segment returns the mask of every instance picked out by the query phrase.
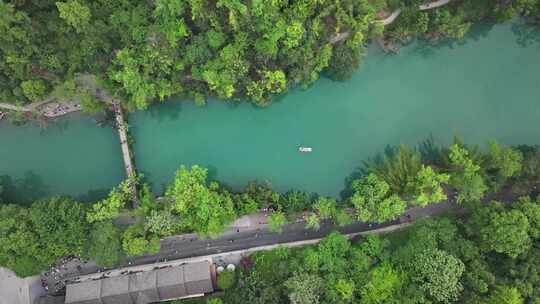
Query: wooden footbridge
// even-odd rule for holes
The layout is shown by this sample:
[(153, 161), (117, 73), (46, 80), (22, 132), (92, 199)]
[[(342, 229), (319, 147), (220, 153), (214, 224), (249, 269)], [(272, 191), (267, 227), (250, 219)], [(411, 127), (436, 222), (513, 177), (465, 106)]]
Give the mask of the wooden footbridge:
[[(114, 112), (120, 139), (122, 154), (123, 158), (124, 166), (128, 179), (134, 179), (136, 176), (136, 171), (133, 162), (133, 160), (128, 141), (127, 126), (125, 122), (123, 111), (120, 105), (117, 101), (113, 101), (112, 105)], [(134, 180), (130, 182), (129, 186), (133, 199), (134, 208), (137, 208), (140, 204), (137, 190), (135, 181)]]

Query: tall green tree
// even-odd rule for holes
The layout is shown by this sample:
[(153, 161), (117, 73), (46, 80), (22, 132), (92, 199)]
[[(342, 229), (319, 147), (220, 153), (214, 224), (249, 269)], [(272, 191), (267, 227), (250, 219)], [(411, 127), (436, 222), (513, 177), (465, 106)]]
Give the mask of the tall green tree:
[(120, 261), (122, 248), (121, 243), (121, 235), (119, 230), (112, 222), (107, 222), (103, 223), (97, 223), (93, 225), (90, 231), (88, 255), (91, 259), (95, 261), (98, 266), (105, 267), (113, 267)]
[(444, 174), (436, 173), (431, 166), (424, 166), (423, 164), (415, 179), (410, 187), (415, 190), (413, 190), (415, 197), (412, 203), (423, 207), (431, 203), (438, 202), (446, 199), (447, 197), (441, 184), (449, 182), (450, 177), (448, 174)]
[(66, 23), (72, 27), (78, 32), (83, 31), (86, 26), (88, 26), (91, 16), (91, 12), (89, 8), (78, 0), (70, 0), (66, 2), (56, 2), (56, 5), (60, 14), (60, 18), (65, 20)]
[(41, 264), (41, 257), (40, 240), (39, 236), (33, 229), (29, 214), (29, 210), (15, 205), (0, 205), (0, 265), (7, 267), (14, 271), (19, 276), (24, 277), (38, 273), (46, 264)]
[(125, 230), (122, 237), (122, 248), (127, 254), (131, 256), (135, 256), (145, 254), (154, 254), (160, 251), (160, 238), (145, 231), (144, 226), (138, 225), (132, 225)]
[(180, 217), (180, 224), (184, 229), (194, 231), (202, 236), (217, 237), (235, 217), (234, 205), (231, 196), (219, 192), (219, 185), (215, 182), (207, 183), (208, 170), (204, 168), (195, 165), (188, 169), (182, 165), (178, 170), (173, 181), (166, 190), (166, 196), (170, 198), (174, 201), (171, 207), (172, 211)]
[(91, 206), (91, 210), (86, 213), (86, 220), (90, 223), (113, 219), (119, 216), (121, 210), (132, 197), (129, 187), (130, 180), (126, 180), (117, 187), (113, 188), (106, 199), (95, 203)]
[(469, 151), (458, 144), (455, 144), (450, 147), (449, 157), (452, 168), (450, 179), (450, 183), (458, 190), (458, 194), (457, 201), (461, 203), (465, 201), (477, 201), (481, 199), (486, 191), (488, 190), (483, 177), (480, 173), (481, 167), (473, 161), (469, 155)]
[(528, 233), (532, 239), (540, 239), (540, 197), (535, 200), (531, 200), (530, 197), (522, 197), (518, 199), (518, 202), (514, 203), (516, 208), (520, 211), (526, 216), (529, 223), (529, 228)]
[(510, 147), (502, 146), (493, 140), (488, 142), (488, 151), (486, 159), (486, 169), (493, 177), (492, 183), (497, 187), (499, 187), (509, 178), (517, 175), (521, 173), (522, 168), (523, 156), (521, 152)]
[(287, 222), (287, 220), (285, 214), (281, 211), (273, 211), (268, 218), (268, 227), (269, 231), (273, 232), (282, 233), (283, 229), (283, 227)]
[(361, 298), (360, 303), (370, 304), (393, 303), (399, 302), (399, 298), (404, 279), (402, 274), (389, 263), (387, 262), (376, 267), (370, 271), (368, 282), (361, 288)]
[(353, 73), (358, 69), (361, 63), (361, 59), (363, 55), (361, 48), (356, 47), (352, 48), (345, 44), (341, 43), (334, 47), (327, 71), (330, 78), (335, 80), (342, 81), (348, 80), (352, 78)]
[(29, 215), (31, 219), (34, 231), (39, 235), (40, 241), (40, 246), (43, 251), (42, 263), (53, 261), (58, 258), (73, 254), (78, 255), (82, 254), (87, 237), (89, 228), (85, 218), (85, 209), (84, 205), (68, 197), (57, 197), (46, 200), (38, 201), (32, 204)]
[(159, 0), (155, 2), (154, 17), (156, 23), (159, 29), (165, 36), (167, 41), (172, 47), (176, 47), (179, 40), (188, 36), (189, 30), (184, 21), (184, 11), (186, 7), (185, 1), (177, 0)]
[(306, 228), (310, 229), (319, 230), (320, 228), (320, 218), (315, 214), (310, 214), (306, 219)]
[(287, 280), (284, 284), (288, 291), (288, 296), (291, 304), (315, 304), (319, 303), (320, 293), (321, 295), (321, 289), (323, 286), (323, 282), (322, 278), (312, 274), (302, 273), (296, 273)]
[(24, 95), (27, 99), (34, 102), (35, 101), (39, 101), (43, 99), (44, 99), (46, 91), (46, 87), (44, 82), (41, 80), (26, 80), (21, 83), (21, 88)]
[(325, 197), (318, 197), (313, 206), (313, 208), (317, 213), (321, 219), (329, 219), (334, 218), (336, 213), (337, 213), (337, 204), (336, 200), (331, 198)]
[(492, 304), (523, 304), (524, 301), (519, 292), (516, 288), (509, 287), (505, 286), (499, 286), (490, 296), (486, 302)]
[(421, 253), (413, 262), (412, 268), (414, 271), (413, 275), (413, 280), (419, 284), (421, 289), (436, 301), (446, 303), (454, 301), (458, 299), (463, 289), (460, 279), (465, 269), (465, 267), (462, 261), (442, 250), (437, 249), (433, 250), (427, 250)]
[(416, 177), (421, 168), (421, 158), (419, 152), (404, 145), (401, 145), (396, 148), (391, 148), (386, 150), (382, 158), (364, 164), (368, 172), (376, 174), (381, 179), (388, 183), (393, 193), (400, 194), (406, 194), (410, 191), (409, 187)]
[(381, 223), (395, 219), (405, 211), (406, 204), (398, 195), (390, 193), (390, 186), (383, 180), (379, 178), (375, 174), (371, 173), (368, 176), (358, 180), (353, 181), (352, 186), (354, 193), (351, 199), (351, 201), (356, 210), (357, 216), (359, 220)]
[(531, 245), (531, 239), (529, 235), (530, 225), (526, 216), (518, 210), (513, 209), (509, 210), (499, 202), (494, 201), (486, 206), (476, 206), (473, 212), (472, 218), (468, 227), (469, 233), (478, 237), (482, 246), (487, 250), (492, 250), (496, 252), (505, 254), (513, 258), (527, 251)]

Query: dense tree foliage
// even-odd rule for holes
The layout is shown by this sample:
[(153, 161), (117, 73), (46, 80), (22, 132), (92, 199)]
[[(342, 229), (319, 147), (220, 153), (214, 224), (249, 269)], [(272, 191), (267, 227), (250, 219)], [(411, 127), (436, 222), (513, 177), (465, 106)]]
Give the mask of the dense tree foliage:
[(436, 249), (434, 250), (427, 250), (419, 254), (413, 262), (412, 267), (414, 271), (412, 278), (428, 296), (432, 298), (437, 302), (445, 303), (457, 300), (463, 288), (459, 281), (465, 268), (462, 261), (442, 250)]
[(329, 64), (327, 71), (330, 78), (341, 81), (350, 79), (354, 71), (357, 70), (361, 63), (362, 51), (360, 48), (351, 48), (344, 44), (338, 44), (335, 48), (330, 59)]
[(222, 290), (226, 290), (229, 289), (234, 286), (236, 278), (236, 273), (233, 271), (227, 270), (220, 273), (219, 274), (217, 280), (217, 287)]
[(159, 252), (160, 246), (160, 239), (155, 235), (151, 234), (147, 231), (140, 224), (136, 224), (131, 226), (127, 228), (122, 237), (122, 247), (126, 254), (133, 256), (145, 254), (151, 254)]
[(87, 213), (86, 217), (88, 222), (91, 223), (117, 218), (120, 213), (120, 211), (126, 204), (126, 203), (132, 199), (131, 194), (129, 188), (129, 181), (125, 181), (118, 186), (119, 187), (113, 189), (109, 194), (107, 198), (99, 202), (94, 203), (92, 206), (92, 210)]
[(28, 102), (42, 99), (57, 86), (74, 78), (77, 73), (93, 73), (106, 82), (110, 88), (126, 97), (128, 105), (144, 110), (152, 100), (161, 100), (174, 94), (186, 94), (200, 102), (209, 95), (225, 98), (247, 97), (259, 105), (267, 104), (271, 95), (280, 93), (297, 84), (308, 84), (317, 79), (320, 72), (329, 65), (333, 47), (328, 41), (334, 33), (348, 31), (352, 33), (345, 44), (349, 53), (365, 42), (377, 7), (366, 1), (260, 1), (245, 3), (239, 1), (161, 0), (152, 2), (71, 0), (59, 1), (46, 0), (38, 2), (1, 2), (2, 28), (5, 33), (1, 42), (2, 63), (0, 71), (3, 81), (0, 94), (2, 100)]
[(368, 172), (375, 174), (389, 185), (392, 192), (399, 194), (405, 194), (409, 192), (411, 183), (413, 182), (421, 168), (421, 163), (422, 163), (420, 154), (419, 152), (404, 145), (398, 146), (400, 147), (387, 149), (382, 157), (373, 161), (364, 163)]
[[(3, 34), (0, 38), (0, 100), (17, 103), (41, 101), (58, 88), (82, 75), (94, 74), (115, 95), (123, 97), (128, 108), (146, 109), (150, 103), (177, 94), (182, 94), (202, 105), (208, 95), (231, 99), (247, 98), (260, 106), (268, 104), (272, 96), (299, 84), (305, 86), (315, 81), (324, 69), (333, 79), (348, 79), (359, 65), (364, 46), (369, 38), (382, 36), (396, 40), (418, 35), (434, 40), (445, 38), (462, 38), (473, 22), (486, 18), (504, 21), (520, 14), (537, 23), (540, 10), (540, 0), (501, 1), (489, 0), (476, 1), (472, 0), (456, 1), (436, 9), (420, 11), (417, 6), (427, 1), (387, 0), (252, 1), (246, 2), (231, 0), (158, 0), (154, 1), (54, 0), (28, 1), (2, 0), (0, 4), (0, 28)], [(398, 8), (403, 9), (395, 22), (386, 28), (375, 19)], [(96, 110), (95, 103), (85, 96), (77, 96), (88, 110)]]
[(282, 211), (276, 211), (271, 213), (268, 219), (268, 227), (270, 231), (275, 232), (281, 233), (283, 228), (283, 227), (287, 222), (285, 215)]
[(470, 201), (479, 201), (487, 190), (483, 177), (480, 173), (481, 168), (469, 155), (470, 152), (465, 148), (457, 144), (455, 144), (450, 147), (450, 152), (449, 157), (452, 167), (451, 184), (458, 190), (459, 194), (457, 198), (457, 202)]
[(496, 289), (486, 302), (486, 303), (501, 304), (520, 304), (524, 303), (523, 299), (518, 290), (513, 287), (501, 286)]
[[(447, 38), (454, 39), (462, 38), (467, 31), (471, 28), (472, 23), (487, 19), (491, 21), (495, 21), (502, 22), (513, 18), (519, 15), (527, 16), (530, 23), (537, 23), (540, 10), (540, 1), (534, 0), (514, 0), (508, 1), (486, 0), (476, 1), (468, 0), (466, 1), (454, 1), (442, 7), (435, 9), (422, 11), (415, 5), (407, 5), (398, 19), (386, 29), (385, 34), (392, 39), (398, 41), (406, 39), (413, 36), (419, 36), (431, 41), (436, 41)], [(405, 1), (409, 4), (413, 3), (419, 5), (426, 1)]]
[(95, 261), (98, 266), (105, 267), (113, 267), (118, 263), (121, 257), (122, 248), (121, 246), (120, 231), (114, 224), (110, 222), (104, 223), (96, 223), (92, 228), (90, 234), (87, 252), (88, 257)]
[[(405, 230), (381, 236), (370, 236), (353, 243), (338, 234), (332, 234), (315, 246), (298, 249), (280, 249), (255, 253), (245, 258), (238, 272), (238, 284), (218, 297), (225, 303), (426, 303), (535, 303), (539, 279), (534, 270), (538, 269), (537, 263), (540, 252), (537, 246), (529, 247), (526, 254), (516, 258), (495, 253), (478, 242), (477, 238), (468, 236), (466, 226), (475, 221), (474, 216), (460, 221), (449, 218), (426, 219)], [(484, 287), (479, 289), (479, 282), (484, 282)], [(532, 275), (537, 277), (527, 281)], [(196, 303), (205, 303), (203, 299)]]
[(203, 236), (217, 236), (235, 217), (234, 205), (231, 196), (225, 193), (219, 193), (219, 185), (215, 182), (207, 183), (208, 170), (195, 165), (190, 170), (182, 166), (177, 172), (173, 182), (166, 191), (166, 195), (175, 201), (171, 206), (172, 211), (180, 217), (180, 224), (186, 229), (194, 231)]
[(4, 265), (15, 271), (18, 275), (25, 276), (33, 274), (46, 267), (61, 257), (73, 254), (83, 254), (89, 228), (85, 220), (84, 205), (66, 197), (62, 197), (34, 202), (29, 209), (12, 205), (0, 205), (0, 265)]
[(359, 220), (380, 223), (392, 220), (403, 214), (406, 204), (398, 195), (389, 193), (390, 187), (385, 181), (379, 179), (375, 174), (371, 173), (366, 177), (362, 179), (353, 181), (352, 187), (355, 192), (351, 199), (351, 202), (355, 208)]
[(500, 187), (509, 178), (514, 177), (520, 174), (522, 169), (523, 156), (520, 151), (517, 150), (510, 147), (502, 146), (495, 141), (488, 141), (488, 152), (486, 158), (486, 163), (485, 167), (492, 177), (492, 183), (494, 187)]
[(319, 276), (303, 273), (296, 273), (286, 281), (283, 285), (288, 289), (288, 293), (289, 299), (291, 304), (312, 304), (319, 303), (319, 298), (321, 293), (321, 289), (323, 285), (323, 280)]
[[(528, 213), (528, 216), (516, 207), (510, 209), (498, 202), (492, 202), (488, 205), (475, 205), (475, 207), (472, 218), (468, 227), (470, 234), (478, 237), (480, 245), (484, 246), (488, 250), (492, 250), (499, 253), (503, 253), (514, 258), (523, 253), (528, 251), (532, 243), (532, 237), (536, 236), (536, 229), (531, 229), (529, 222), (529, 217), (532, 222), (538, 222), (540, 213)], [(530, 202), (531, 208), (537, 208), (539, 204)]]
[(423, 165), (412, 183), (411, 187), (413, 190), (415, 196), (414, 200), (414, 204), (421, 206), (425, 206), (431, 203), (438, 202), (447, 199), (447, 197), (441, 184), (448, 183), (450, 176), (447, 174), (436, 173), (432, 167)]

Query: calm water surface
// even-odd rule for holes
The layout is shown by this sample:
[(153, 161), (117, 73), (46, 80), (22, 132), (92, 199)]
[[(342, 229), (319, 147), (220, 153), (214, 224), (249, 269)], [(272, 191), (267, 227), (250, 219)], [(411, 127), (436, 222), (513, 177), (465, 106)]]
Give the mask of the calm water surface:
[(118, 135), (111, 127), (98, 127), (94, 120), (88, 117), (74, 115), (48, 125), (47, 129), (41, 129), (38, 125), (32, 124), (16, 127), (5, 122), (0, 124), (0, 175), (9, 175), (10, 181), (7, 191), (6, 201), (30, 201), (34, 199), (56, 195), (69, 194), (85, 201), (101, 197), (124, 178)]
[[(382, 151), (386, 145), (415, 144), (431, 135), (442, 143), (448, 142), (455, 133), (464, 136), (467, 142), (482, 143), (493, 137), (507, 144), (540, 144), (540, 44), (532, 41), (527, 47), (517, 41), (523, 37), (513, 33), (511, 23), (492, 27), (480, 26), (463, 43), (434, 48), (423, 45), (410, 45), (395, 56), (385, 56), (376, 48), (370, 48), (366, 62), (350, 81), (341, 83), (322, 78), (307, 90), (292, 90), (267, 109), (256, 108), (248, 104), (235, 104), (211, 100), (206, 107), (198, 107), (189, 102), (178, 101), (153, 107), (148, 111), (130, 114), (131, 133), (136, 140), (134, 150), (137, 165), (158, 192), (169, 182), (179, 164), (199, 164), (210, 168), (211, 177), (238, 189), (251, 180), (269, 181), (277, 190), (284, 191), (292, 188), (336, 196), (345, 187), (345, 180), (362, 161)], [(8, 174), (21, 181), (38, 179), (45, 195), (64, 193), (78, 195), (88, 195), (89, 191), (110, 188), (124, 177), (117, 135), (112, 129), (96, 127), (88, 118), (71, 117), (43, 131), (36, 126), (12, 127), (0, 123), (0, 174)], [(312, 154), (299, 154), (296, 149), (301, 145), (313, 147)]]
[[(345, 179), (361, 162), (383, 150), (386, 145), (415, 144), (432, 134), (438, 141), (448, 142), (454, 134), (463, 135), (467, 141), (481, 143), (493, 137), (509, 144), (540, 143), (540, 50), (537, 43), (527, 47), (520, 46), (510, 24), (479, 28), (461, 45), (445, 46), (435, 49), (416, 45), (403, 49), (398, 56), (384, 56), (375, 48), (370, 49), (365, 65), (356, 73), (351, 81), (340, 83), (323, 78), (306, 90), (294, 90), (267, 109), (259, 109), (245, 103), (235, 106), (221, 102), (211, 102), (205, 107), (201, 108), (189, 103), (166, 104), (155, 107), (148, 113), (137, 113), (131, 116), (132, 130), (136, 140), (135, 153), (138, 166), (154, 184), (154, 189), (160, 191), (172, 177), (176, 168), (182, 164), (199, 164), (209, 167), (212, 177), (235, 188), (241, 187), (251, 180), (269, 181), (276, 189), (283, 191), (292, 188), (316, 192), (327, 195), (336, 195), (345, 187)], [(303, 154), (296, 151), (299, 145), (313, 146), (313, 153)]]

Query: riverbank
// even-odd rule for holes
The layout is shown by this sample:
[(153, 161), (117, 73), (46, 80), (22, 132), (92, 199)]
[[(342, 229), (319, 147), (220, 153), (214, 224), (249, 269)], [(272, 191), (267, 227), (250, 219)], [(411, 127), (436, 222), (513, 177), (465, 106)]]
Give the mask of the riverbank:
[[(540, 88), (534, 80), (540, 78), (540, 56), (534, 39), (525, 47), (514, 23), (478, 25), (458, 44), (440, 44), (436, 46), (419, 41), (402, 48), (399, 55), (387, 56), (377, 47), (371, 44), (364, 66), (347, 82), (335, 82), (322, 77), (307, 90), (296, 89), (284, 95), (271, 106), (261, 109), (246, 103), (226, 103), (221, 100), (209, 100), (205, 107), (199, 107), (187, 101), (173, 100), (128, 115), (130, 132), (134, 139), (133, 152), (137, 168), (150, 183), (155, 193), (163, 193), (164, 185), (170, 182), (177, 166), (199, 164), (209, 168), (211, 177), (238, 191), (252, 180), (267, 181), (279, 192), (297, 189), (338, 197), (347, 177), (364, 161), (377, 155), (388, 145), (407, 144), (416, 145), (432, 135), (442, 144), (449, 143), (454, 135), (463, 135), (469, 143), (483, 143), (488, 139), (496, 139), (505, 144), (539, 144), (537, 131), (530, 127), (540, 121), (540, 110), (537, 105)], [(79, 113), (54, 120), (44, 130), (36, 122), (15, 128), (5, 121), (0, 122), (0, 141), (5, 148), (0, 150), (0, 175), (9, 174), (17, 184), (16, 192), (26, 194), (35, 193), (35, 197), (68, 194), (85, 200), (105, 195), (109, 189), (125, 179), (117, 131), (109, 127), (98, 127), (91, 117)], [(314, 153), (299, 154), (296, 148), (301, 144), (312, 146)]]
[[(21, 106), (3, 102), (0, 102), (0, 109), (4, 109), (12, 111), (23, 112), (31, 112), (39, 116), (42, 116), (46, 118), (57, 118), (72, 113), (77, 112), (81, 110), (81, 104), (77, 101), (60, 101), (56, 98), (52, 97), (43, 101), (35, 102), (25, 106)], [(403, 9), (396, 9), (385, 18), (374, 21), (380, 23), (385, 26), (392, 24), (401, 13)], [(440, 7), (446, 5), (453, 0), (438, 0), (433, 2), (421, 5), (417, 8), (420, 10), (428, 10)], [(348, 38), (350, 34), (349, 32), (343, 32), (330, 37), (329, 42), (331, 44), (335, 44)], [(393, 50), (392, 48), (387, 48), (386, 43), (379, 43), (384, 51)], [(104, 92), (107, 96), (111, 95), (96, 87), (95, 78), (92, 82), (95, 89)], [(381, 40), (379, 36), (376, 40)], [(98, 96), (103, 100), (103, 96)]]

